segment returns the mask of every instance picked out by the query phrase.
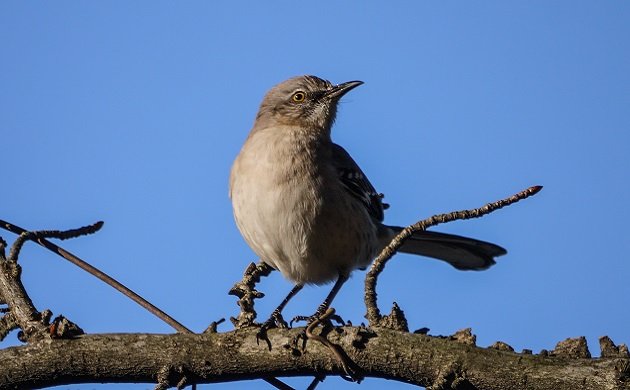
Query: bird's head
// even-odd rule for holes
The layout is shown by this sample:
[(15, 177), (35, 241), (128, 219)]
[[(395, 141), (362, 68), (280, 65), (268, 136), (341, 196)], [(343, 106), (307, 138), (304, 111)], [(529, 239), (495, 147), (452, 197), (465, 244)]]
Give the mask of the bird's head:
[(338, 103), (341, 97), (354, 88), (362, 84), (362, 81), (351, 81), (336, 85), (315, 76), (306, 75), (289, 79), (273, 87), (265, 96), (260, 106), (256, 120), (256, 128), (278, 125), (286, 125), (321, 131), (329, 134), (332, 125), (335, 119)]

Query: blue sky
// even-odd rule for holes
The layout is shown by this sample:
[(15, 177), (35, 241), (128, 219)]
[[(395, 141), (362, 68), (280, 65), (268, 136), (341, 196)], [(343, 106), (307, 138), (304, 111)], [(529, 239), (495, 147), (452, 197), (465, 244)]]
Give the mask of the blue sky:
[[(115, 277), (195, 331), (202, 331), (211, 321), (238, 314), (234, 298), (226, 293), (254, 256), (236, 230), (227, 193), (228, 171), (251, 125), (262, 96), (272, 85), (297, 74), (315, 74), (336, 83), (357, 79), (366, 82), (343, 99), (332, 138), (351, 152), (391, 207), (385, 215), (388, 223), (404, 225), (440, 212), (476, 207), (539, 183), (546, 187), (538, 196), (478, 220), (451, 223), (435, 229), (497, 242), (510, 251), (486, 272), (459, 272), (440, 262), (400, 254), (389, 264), (378, 285), (381, 309), (387, 312), (395, 299), (405, 311), (412, 329), (429, 327), (432, 334), (447, 334), (471, 326), (481, 347), (500, 340), (520, 349), (551, 349), (563, 338), (586, 335), (593, 354), (598, 355), (597, 337), (608, 334), (616, 343), (630, 343), (630, 315), (627, 310), (630, 240), (628, 236), (630, 177), (630, 2), (541, 1), (519, 2), (400, 2), (387, 8), (378, 3), (318, 2), (316, 7), (295, 6), (293, 2), (5, 2), (0, 3), (0, 139), (2, 143), (0, 217), (29, 229), (69, 229), (104, 219), (103, 231), (62, 245)], [(171, 332), (170, 328), (104, 284), (44, 250), (31, 244), (23, 252), (24, 281), (38, 308), (65, 315), (89, 332)], [(356, 324), (363, 320), (363, 273), (356, 272), (333, 304), (341, 315)], [(275, 273), (259, 286), (268, 296), (256, 305), (264, 319), (292, 286)], [(329, 288), (307, 288), (287, 308), (287, 317), (313, 312)], [(409, 385), (368, 379), (361, 388), (409, 389)], [(200, 387), (270, 389), (264, 381)], [(87, 385), (68, 388), (128, 389), (121, 385)], [(322, 388), (353, 385), (330, 377)], [(305, 380), (289, 379), (289, 383), (303, 388)], [(16, 344), (14, 335), (0, 346)], [(15, 238), (8, 232), (0, 232), (9, 241)]]

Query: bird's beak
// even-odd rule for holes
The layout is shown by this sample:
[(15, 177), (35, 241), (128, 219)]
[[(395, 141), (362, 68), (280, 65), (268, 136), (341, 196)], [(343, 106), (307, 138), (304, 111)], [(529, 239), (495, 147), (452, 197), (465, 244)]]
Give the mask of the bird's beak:
[(344, 95), (351, 90), (363, 84), (363, 81), (351, 81), (343, 83), (334, 86), (333, 88), (326, 92), (325, 97), (332, 100), (338, 100)]

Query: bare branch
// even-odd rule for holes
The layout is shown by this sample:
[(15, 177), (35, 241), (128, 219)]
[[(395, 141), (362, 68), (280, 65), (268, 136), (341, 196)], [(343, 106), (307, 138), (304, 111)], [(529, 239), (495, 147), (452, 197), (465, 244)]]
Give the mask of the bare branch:
[(461, 220), (477, 218), (527, 198), (539, 192), (543, 186), (533, 186), (512, 196), (483, 206), (475, 209), (458, 211), (433, 216), (409, 226), (404, 229), (385, 247), (374, 261), (365, 279), (365, 302), (367, 310), (366, 317), (368, 319), (370, 326), (380, 326), (383, 318), (377, 305), (376, 285), (378, 276), (383, 270), (387, 262), (413, 233), (419, 231), (423, 231), (432, 226), (457, 220)]
[(0, 238), (0, 261), (4, 261), (6, 260), (5, 249), (7, 245), (6, 241), (1, 237)]
[[(186, 333), (192, 333), (192, 331), (130, 289), (110, 276), (71, 253), (52, 243), (45, 238), (34, 238), (33, 241), (55, 253), (114, 288), (168, 324), (179, 332)], [(26, 230), (8, 222), (0, 220), (0, 227), (21, 236), (28, 233)], [(69, 235), (65, 238), (69, 238), (72, 234), (82, 229), (71, 230), (63, 233)], [(102, 226), (102, 222), (98, 222), (90, 226), (98, 230)]]
[[(82, 336), (73, 340), (50, 340), (0, 351), (0, 367), (4, 368), (0, 380), (0, 388), (28, 388), (79, 383), (110, 382), (143, 383), (158, 383), (159, 372), (162, 385), (177, 386), (186, 377), (186, 383), (211, 383), (262, 378), (269, 375), (304, 376), (344, 375), (341, 363), (331, 355), (327, 347), (318, 343), (309, 343), (306, 353), (296, 354), (292, 348), (275, 348), (271, 351), (256, 344), (255, 327), (225, 333), (156, 335), (146, 334), (131, 334)], [(396, 380), (425, 387), (500, 390), (513, 389), (552, 390), (629, 389), (630, 359), (621, 357), (594, 359), (531, 355), (478, 347), (448, 339), (379, 328), (371, 331), (361, 327), (340, 327), (328, 335), (329, 339), (340, 346), (360, 368), (365, 376)], [(268, 333), (274, 345), (289, 345), (302, 329), (271, 329)]]
[[(4, 279), (0, 274), (0, 298), (9, 293), (12, 298), (9, 303), (9, 307), (15, 307), (18, 313), (14, 316), (6, 317), (5, 323), (0, 323), (0, 334), (7, 333), (14, 328), (16, 322), (25, 332), (27, 338), (33, 335), (45, 335), (53, 337), (75, 336), (84, 332), (79, 327), (62, 317), (58, 317), (51, 326), (49, 322), (50, 314), (43, 316), (35, 310), (19, 279), (20, 266), (16, 263), (20, 251), (25, 241), (30, 240), (50, 250), (111, 286), (171, 326), (180, 333), (192, 334), (192, 331), (124, 285), (100, 270), (60, 247), (50, 242), (45, 238), (67, 239), (93, 233), (99, 230), (103, 225), (102, 221), (82, 228), (63, 231), (54, 230), (30, 232), (6, 221), (0, 220), (0, 227), (19, 235), (10, 252), (9, 261), (1, 261), (3, 268), (11, 267), (12, 272), (16, 277), (9, 286), (15, 285), (15, 288), (5, 288), (3, 284)], [(278, 389), (292, 390), (292, 388), (273, 377), (267, 375), (263, 379)], [(186, 376), (182, 376), (176, 385), (182, 387), (191, 382)], [(0, 244), (0, 248), (3, 255), (6, 244), (3, 240)], [(250, 282), (254, 283), (259, 280), (259, 276)], [(162, 382), (158, 382), (158, 387), (162, 385)], [(270, 267), (267, 273), (272, 272)]]
[(267, 277), (274, 269), (265, 263), (261, 261), (258, 264), (252, 263), (246, 268), (242, 280), (238, 282), (230, 289), (229, 294), (239, 297), (238, 303), (240, 310), (238, 317), (231, 317), (230, 319), (234, 326), (238, 329), (254, 325), (257, 314), (254, 309), (254, 299), (260, 299), (265, 295), (255, 289), (255, 285), (259, 282), (261, 277)]
[[(255, 285), (260, 282), (260, 278), (268, 276), (274, 269), (262, 261), (257, 264), (251, 262), (244, 272), (242, 280), (238, 282), (229, 290), (229, 294), (239, 297), (237, 303), (240, 308), (239, 314), (236, 318), (230, 317), (232, 324), (238, 329), (254, 326), (257, 314), (254, 309), (254, 299), (259, 299), (264, 297), (264, 293), (260, 292), (255, 289)], [(293, 390), (293, 388), (273, 376), (265, 376), (262, 379), (279, 390)], [(216, 323), (213, 322), (209, 327), (210, 331), (216, 330)]]
[[(5, 240), (1, 237), (0, 238), (0, 262), (5, 262), (6, 260), (5, 249), (7, 244)], [(3, 293), (0, 289), (0, 305), (4, 305), (7, 303), (3, 295)], [(2, 312), (5, 312), (9, 310), (5, 308), (1, 308)]]
[(306, 390), (315, 390), (317, 386), (325, 380), (326, 376), (322, 375), (318, 375), (320, 376), (315, 376), (312, 381), (309, 385)]
[(266, 382), (280, 390), (295, 390), (294, 388), (286, 384), (278, 379), (274, 377), (263, 377), (262, 379), (266, 381)]
[(38, 312), (23, 286), (20, 276), (21, 274), (21, 267), (16, 262), (7, 260), (3, 258), (0, 262), (0, 295), (9, 307), (9, 312), (4, 315), (5, 322), (3, 331), (7, 332), (19, 326), (22, 330), (21, 339), (25, 340), (36, 339), (40, 339), (46, 336), (47, 332), (47, 322), (43, 315)]
[(32, 241), (36, 241), (40, 239), (53, 238), (64, 240), (79, 237), (85, 235), (93, 234), (100, 230), (104, 223), (103, 221), (98, 221), (96, 223), (76, 229), (67, 230), (63, 231), (59, 230), (25, 231), (20, 234), (13, 244), (7, 260), (17, 262), (18, 260), (19, 253), (24, 243), (29, 240)]

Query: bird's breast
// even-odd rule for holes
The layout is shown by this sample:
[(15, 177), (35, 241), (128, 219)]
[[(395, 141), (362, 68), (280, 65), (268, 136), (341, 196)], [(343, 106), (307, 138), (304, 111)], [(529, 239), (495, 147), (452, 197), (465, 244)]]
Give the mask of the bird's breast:
[[(236, 223), (243, 236), (254, 252), (266, 262), (282, 272), (285, 277), (298, 283), (324, 283), (336, 278), (342, 269), (350, 270), (369, 261), (370, 251), (361, 246), (362, 242), (370, 242), (372, 237), (362, 237), (367, 233), (356, 225), (357, 218), (369, 218), (363, 207), (352, 198), (336, 192), (341, 190), (340, 186), (332, 181), (338, 180), (335, 168), (322, 163), (326, 158), (327, 150), (316, 142), (304, 142), (304, 137), (279, 136), (272, 132), (259, 132), (251, 135), (236, 160), (232, 169), (230, 190)], [(338, 210), (346, 210), (349, 218), (340, 218)]]
[(236, 223), (245, 239), (256, 254), (269, 263), (282, 271), (292, 260), (305, 257), (308, 252), (307, 239), (312, 233), (312, 223), (321, 211), (321, 200), (322, 184), (321, 175), (313, 169), (316, 165), (311, 161), (317, 151), (309, 150), (309, 146), (290, 137), (278, 137), (272, 132), (264, 131), (253, 134), (240, 152), (233, 166), (230, 181), (230, 191)]

